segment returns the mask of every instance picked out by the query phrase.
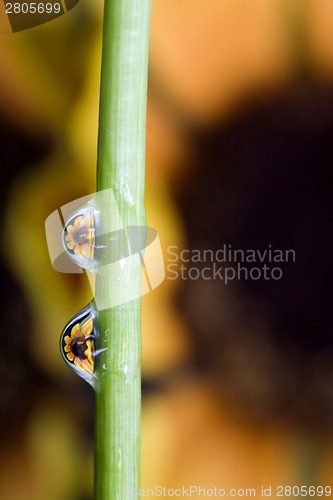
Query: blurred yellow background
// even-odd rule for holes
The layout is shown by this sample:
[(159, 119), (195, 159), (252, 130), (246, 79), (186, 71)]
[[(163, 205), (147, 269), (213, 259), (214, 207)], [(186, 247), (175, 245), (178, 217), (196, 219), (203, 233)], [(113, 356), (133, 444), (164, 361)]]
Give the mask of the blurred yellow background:
[[(58, 345), (60, 332), (67, 321), (92, 298), (85, 277), (57, 273), (51, 267), (45, 239), (44, 225), (46, 217), (61, 205), (95, 191), (95, 176), (101, 44), (102, 0), (82, 0), (74, 10), (46, 25), (15, 34), (9, 33), (3, 11), (0, 18), (0, 79), (1, 169), (11, 169), (9, 144), (4, 137), (19, 137), (18, 148), (22, 147), (21, 169), (14, 173), (3, 196), (2, 259), (23, 290), (31, 315), (31, 331), (22, 331), (22, 336), (29, 336), (28, 357), (46, 382), (34, 391), (32, 408), (22, 418), (22, 427), (7, 434), (7, 422), (3, 416), (2, 433), (6, 438), (0, 452), (0, 500), (71, 500), (92, 498), (93, 464), (92, 422), (93, 399), (83, 381), (78, 382), (60, 357)], [(328, 85), (333, 84), (333, 2), (324, 0), (153, 0), (150, 58), (147, 129), (146, 207), (149, 225), (157, 229), (164, 251), (170, 244), (184, 249), (186, 238), (181, 214), (173, 197), (184, 192), (193, 173), (191, 169), (193, 150), (186, 128), (187, 123), (209, 128), (219, 121), (227, 122), (246, 99), (288, 87), (297, 79), (309, 74)], [(302, 457), (312, 455), (306, 448), (315, 444), (286, 424), (271, 422), (255, 425), (235, 416), (236, 410), (220, 400), (199, 375), (172, 384), (168, 390), (148, 393), (143, 402), (142, 438), (142, 485), (174, 487), (195, 484), (205, 487), (243, 488), (274, 484), (299, 484)], [(191, 355), (191, 332), (174, 299), (180, 287), (178, 282), (166, 280), (157, 290), (143, 298), (143, 344), (142, 367), (144, 377), (154, 380), (186, 363)], [(320, 458), (316, 478), (318, 484), (332, 484), (333, 447), (329, 441)], [(33, 149), (46, 151), (39, 160), (24, 159), (25, 144), (32, 144)], [(1, 335), (10, 336), (8, 325)], [(5, 289), (2, 300), (6, 304)]]

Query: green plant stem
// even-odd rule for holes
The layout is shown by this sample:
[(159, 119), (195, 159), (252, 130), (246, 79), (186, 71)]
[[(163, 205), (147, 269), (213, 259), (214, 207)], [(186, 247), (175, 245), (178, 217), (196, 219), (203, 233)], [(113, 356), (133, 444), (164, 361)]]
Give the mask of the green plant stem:
[[(95, 320), (100, 334), (95, 347), (104, 351), (97, 356), (95, 373), (97, 378), (95, 418), (95, 500), (120, 500), (126, 498), (126, 492), (131, 494), (130, 498), (139, 498), (141, 385), (140, 368), (141, 344), (141, 298), (127, 301), (134, 289), (141, 292), (141, 264), (138, 259), (134, 264), (119, 267), (116, 278), (111, 268), (96, 274), (96, 297), (111, 297), (116, 294), (122, 305), (99, 311)], [(146, 107), (148, 56), (151, 0), (105, 0), (101, 84), (97, 179), (97, 191), (112, 189), (124, 227), (145, 225), (144, 194)], [(117, 217), (106, 202), (101, 209), (101, 217)]]

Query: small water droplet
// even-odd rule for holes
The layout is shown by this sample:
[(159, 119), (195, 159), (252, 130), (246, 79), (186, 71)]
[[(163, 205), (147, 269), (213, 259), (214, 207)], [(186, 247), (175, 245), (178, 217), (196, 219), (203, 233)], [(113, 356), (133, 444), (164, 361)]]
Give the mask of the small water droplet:
[(117, 464), (118, 466), (118, 470), (121, 470), (122, 468), (122, 451), (120, 448), (117, 450), (118, 460)]
[(123, 259), (119, 259), (121, 260), (119, 261), (121, 269), (124, 269), (127, 261), (126, 262), (126, 258), (121, 258)]
[(124, 380), (126, 384), (130, 384), (134, 381), (138, 374), (138, 370), (137, 366), (134, 365), (132, 366), (125, 362), (120, 362), (118, 365), (118, 371), (117, 375), (120, 375)]
[(61, 335), (60, 346), (62, 355), (67, 364), (82, 378), (87, 381), (90, 385), (94, 386), (95, 376), (94, 378), (95, 355), (95, 344), (96, 332), (94, 324), (94, 314), (91, 305), (89, 304), (76, 314), (66, 325)]

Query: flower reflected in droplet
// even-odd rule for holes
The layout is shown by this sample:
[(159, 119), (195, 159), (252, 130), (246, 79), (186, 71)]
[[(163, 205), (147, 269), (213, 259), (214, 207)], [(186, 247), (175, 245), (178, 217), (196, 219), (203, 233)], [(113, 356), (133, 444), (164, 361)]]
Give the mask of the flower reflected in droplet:
[(90, 315), (80, 323), (75, 324), (71, 330), (71, 334), (64, 337), (64, 345), (63, 349), (68, 360), (73, 363), (79, 368), (86, 371), (91, 374), (94, 372), (94, 346), (93, 323), (92, 315)]
[(91, 261), (93, 260), (94, 256), (95, 235), (94, 220), (92, 212), (85, 215), (82, 214), (78, 216), (67, 225), (65, 229), (66, 233), (65, 242), (67, 249), (69, 250), (79, 257), (83, 257)]

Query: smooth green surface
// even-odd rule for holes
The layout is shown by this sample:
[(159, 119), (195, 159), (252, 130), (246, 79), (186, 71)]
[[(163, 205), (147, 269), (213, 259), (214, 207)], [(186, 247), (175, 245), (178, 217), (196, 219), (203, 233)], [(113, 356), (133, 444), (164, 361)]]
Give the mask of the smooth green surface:
[[(96, 357), (96, 374), (98, 381), (96, 389), (95, 452), (95, 500), (120, 500), (126, 498), (126, 493), (131, 494), (128, 498), (139, 498), (141, 385), (140, 366), (141, 344), (141, 298), (128, 302), (127, 298), (134, 290), (141, 291), (141, 263), (138, 258), (133, 263), (119, 264), (117, 269), (107, 267), (96, 275), (96, 297), (110, 297), (110, 301), (116, 296), (124, 304), (98, 312), (96, 321), (100, 334), (96, 348), (105, 350)], [(98, 152), (97, 191), (112, 188), (124, 226), (145, 226), (144, 195), (144, 182), (148, 48), (151, 0), (105, 0), (99, 133)], [(102, 216), (112, 219), (115, 215), (106, 202), (100, 209)]]

